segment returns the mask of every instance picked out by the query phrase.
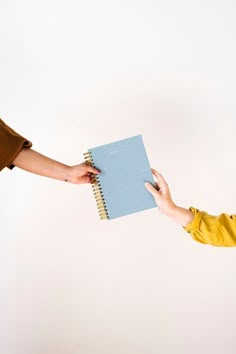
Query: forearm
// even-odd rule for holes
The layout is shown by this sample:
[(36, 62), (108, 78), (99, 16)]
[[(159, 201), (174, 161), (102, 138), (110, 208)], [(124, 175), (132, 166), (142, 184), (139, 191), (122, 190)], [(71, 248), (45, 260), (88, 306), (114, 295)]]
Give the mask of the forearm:
[(59, 180), (67, 180), (70, 168), (66, 165), (54, 160), (47, 157), (31, 149), (27, 149), (23, 148), (14, 160), (13, 163), (16, 166), (29, 172), (43, 176), (44, 176)]
[(161, 213), (167, 216), (171, 219), (184, 227), (188, 225), (194, 219), (194, 215), (193, 214), (190, 210), (177, 206), (174, 204), (169, 208), (168, 208), (165, 210), (160, 210)]

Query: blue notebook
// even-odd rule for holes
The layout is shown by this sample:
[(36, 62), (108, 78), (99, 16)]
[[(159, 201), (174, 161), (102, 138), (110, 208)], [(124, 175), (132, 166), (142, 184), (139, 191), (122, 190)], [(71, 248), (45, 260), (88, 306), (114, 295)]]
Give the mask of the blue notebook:
[(89, 149), (87, 153), (84, 154), (86, 162), (93, 165), (102, 172), (98, 175), (94, 175), (92, 185), (99, 212), (100, 218), (109, 220), (156, 207), (156, 204), (152, 196), (145, 187), (144, 183), (147, 181), (154, 185), (154, 181), (141, 134), (133, 137)]

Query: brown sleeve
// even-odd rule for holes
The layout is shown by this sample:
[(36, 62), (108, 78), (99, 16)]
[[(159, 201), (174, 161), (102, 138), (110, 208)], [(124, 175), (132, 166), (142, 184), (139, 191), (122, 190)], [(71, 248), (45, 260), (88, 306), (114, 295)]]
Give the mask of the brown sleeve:
[(10, 169), (14, 169), (14, 165), (12, 163), (22, 148), (30, 148), (32, 145), (32, 143), (16, 132), (8, 126), (0, 119), (0, 172), (3, 168), (7, 167)]

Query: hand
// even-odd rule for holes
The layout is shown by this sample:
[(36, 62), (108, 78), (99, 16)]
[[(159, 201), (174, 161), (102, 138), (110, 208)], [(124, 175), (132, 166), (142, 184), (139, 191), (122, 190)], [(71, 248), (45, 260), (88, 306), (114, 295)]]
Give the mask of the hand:
[(153, 175), (157, 178), (157, 182), (155, 182), (156, 189), (151, 183), (147, 182), (146, 181), (145, 186), (147, 189), (153, 196), (161, 212), (165, 213), (175, 207), (176, 207), (171, 197), (169, 187), (163, 176), (154, 169), (151, 169)]
[(43, 176), (55, 179), (72, 183), (77, 184), (91, 183), (94, 179), (94, 175), (100, 173), (100, 171), (92, 166), (84, 162), (80, 164), (73, 166), (69, 166), (50, 158), (43, 155), (32, 149), (22, 149), (16, 157), (13, 162), (14, 165), (29, 172)]
[(99, 174), (100, 172), (99, 170), (88, 164), (85, 163), (85, 162), (78, 165), (73, 166), (69, 166), (68, 174), (68, 178), (65, 180), (68, 182), (76, 184), (81, 184), (90, 183), (92, 182), (94, 178), (93, 177), (94, 174)]

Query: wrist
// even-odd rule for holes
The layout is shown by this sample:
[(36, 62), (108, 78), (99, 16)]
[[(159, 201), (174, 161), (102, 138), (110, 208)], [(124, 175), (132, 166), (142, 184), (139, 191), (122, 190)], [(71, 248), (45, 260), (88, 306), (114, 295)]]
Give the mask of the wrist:
[(161, 213), (165, 215), (169, 216), (175, 213), (175, 212), (178, 208), (176, 204), (175, 203), (171, 201), (172, 202), (170, 202), (164, 206), (161, 206), (159, 210), (160, 212)]
[(73, 175), (72, 166), (64, 165), (64, 170), (63, 177), (64, 181), (68, 182), (72, 182), (73, 180)]
[(178, 223), (184, 227), (191, 223), (194, 218), (194, 216), (192, 212), (188, 209), (183, 208), (174, 204), (171, 206), (163, 212), (162, 210), (163, 215), (164, 214), (168, 217), (174, 221)]

